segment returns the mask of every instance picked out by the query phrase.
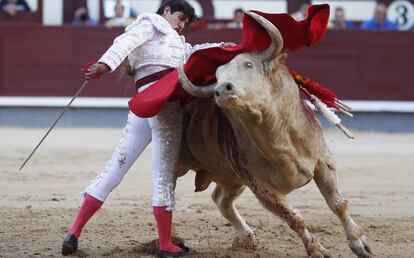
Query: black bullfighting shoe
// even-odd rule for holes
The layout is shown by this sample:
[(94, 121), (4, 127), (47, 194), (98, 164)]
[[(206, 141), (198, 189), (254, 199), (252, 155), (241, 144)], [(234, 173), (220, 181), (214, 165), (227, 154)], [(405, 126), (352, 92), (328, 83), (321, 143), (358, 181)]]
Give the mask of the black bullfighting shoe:
[(161, 251), (160, 249), (157, 255), (159, 258), (174, 257), (182, 257), (190, 254), (194, 251), (192, 249), (186, 246), (182, 243), (181, 242), (178, 246), (181, 248), (181, 252), (175, 253), (176, 252)]
[(62, 255), (65, 256), (74, 253), (78, 248), (78, 241), (77, 237), (73, 234), (69, 234), (71, 235), (66, 236), (63, 242), (62, 247)]

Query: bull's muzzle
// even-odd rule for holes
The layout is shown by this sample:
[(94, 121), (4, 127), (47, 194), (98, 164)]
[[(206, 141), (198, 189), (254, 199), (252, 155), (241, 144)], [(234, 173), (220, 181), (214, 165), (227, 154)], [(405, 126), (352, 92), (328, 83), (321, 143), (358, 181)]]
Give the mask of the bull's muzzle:
[(229, 82), (225, 82), (227, 83), (222, 83), (216, 86), (214, 90), (215, 96), (216, 98), (221, 97), (226, 97), (235, 93), (235, 88), (233, 84)]
[(235, 104), (239, 99), (238, 93), (237, 88), (235, 85), (230, 82), (227, 82), (223, 83), (219, 83), (214, 89), (215, 101), (219, 107), (229, 107)]

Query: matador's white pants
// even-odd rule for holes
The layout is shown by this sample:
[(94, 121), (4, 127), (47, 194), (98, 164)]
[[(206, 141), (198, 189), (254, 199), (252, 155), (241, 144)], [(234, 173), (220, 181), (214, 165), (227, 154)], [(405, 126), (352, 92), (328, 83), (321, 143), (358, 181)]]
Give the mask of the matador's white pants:
[(153, 193), (153, 206), (168, 206), (167, 210), (173, 210), (175, 204), (173, 188), (173, 172), (178, 156), (180, 148), (182, 133), (182, 110), (178, 101), (173, 102), (168, 102), (156, 116), (149, 118), (139, 118), (130, 111), (127, 122), (119, 143), (111, 159), (102, 173), (86, 188), (86, 193), (101, 201), (105, 201), (110, 192), (118, 185), (128, 170), (143, 151), (148, 144), (152, 141), (152, 171)]

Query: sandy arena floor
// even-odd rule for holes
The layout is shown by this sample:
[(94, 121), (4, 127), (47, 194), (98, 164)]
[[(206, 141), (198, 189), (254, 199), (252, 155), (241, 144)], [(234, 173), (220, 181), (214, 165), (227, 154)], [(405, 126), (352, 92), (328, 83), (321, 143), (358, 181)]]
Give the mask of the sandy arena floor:
[[(55, 129), (49, 136), (20, 174), (17, 169), (46, 131), (42, 129), (0, 128), (0, 257), (59, 257), (62, 240), (76, 213), (81, 201), (79, 194), (104, 167), (118, 141), (122, 129)], [(337, 163), (340, 190), (349, 201), (354, 220), (365, 229), (376, 257), (414, 257), (414, 134), (356, 133), (356, 140), (351, 141), (335, 130), (327, 130), (326, 137)], [(214, 185), (203, 193), (193, 193), (193, 173), (180, 178), (177, 190), (177, 211), (174, 216), (178, 232), (197, 252), (192, 257), (307, 257), (301, 241), (287, 225), (262, 207), (248, 189), (236, 202), (240, 212), (256, 233), (257, 250), (231, 250), (234, 234), (233, 229), (219, 213), (210, 197)], [(148, 148), (104, 205), (87, 226), (80, 240), (80, 250), (73, 256), (86, 257), (150, 257), (141, 246), (157, 237), (151, 208), (150, 152)], [(313, 182), (289, 195), (290, 204), (301, 211), (306, 223), (325, 247), (338, 257), (354, 257), (347, 244), (344, 232), (340, 222), (327, 206)]]

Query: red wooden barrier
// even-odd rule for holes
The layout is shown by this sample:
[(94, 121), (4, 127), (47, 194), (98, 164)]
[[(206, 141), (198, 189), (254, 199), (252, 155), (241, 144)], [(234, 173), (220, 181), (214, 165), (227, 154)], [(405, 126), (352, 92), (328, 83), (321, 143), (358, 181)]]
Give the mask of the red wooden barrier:
[[(350, 100), (414, 100), (414, 91), (412, 87), (414, 51), (414, 32), (336, 31), (329, 31), (323, 40), (316, 46), (289, 53), (288, 66), (293, 69), (334, 90), (340, 98)], [(110, 45), (115, 36), (123, 32), (119, 29), (111, 30), (100, 27), (78, 27), (66, 26), (54, 27), (32, 26), (0, 26), (0, 96), (72, 96), (82, 82), (81, 66), (88, 61), (97, 60)], [(84, 92), (82, 96), (110, 96), (125, 97), (132, 96), (135, 92), (132, 82), (125, 78), (118, 82), (120, 75), (119, 71), (106, 76), (103, 80), (92, 82)], [(230, 41), (239, 42), (241, 38), (241, 30), (214, 30), (198, 29), (187, 31), (186, 36), (188, 41), (192, 43)]]

